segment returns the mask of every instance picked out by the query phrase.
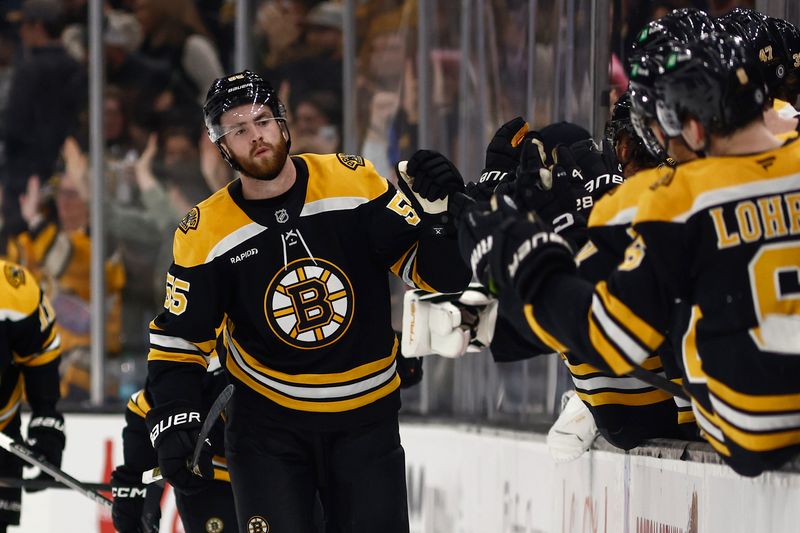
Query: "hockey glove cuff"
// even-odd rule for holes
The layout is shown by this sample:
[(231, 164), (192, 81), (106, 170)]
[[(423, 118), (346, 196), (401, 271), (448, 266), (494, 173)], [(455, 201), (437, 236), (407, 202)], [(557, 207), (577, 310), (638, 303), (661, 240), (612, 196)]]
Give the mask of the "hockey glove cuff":
[(162, 476), (177, 489), (188, 494), (197, 492), (206, 486), (202, 478), (213, 479), (213, 471), (211, 447), (207, 439), (203, 445), (196, 471), (190, 471), (192, 457), (197, 440), (201, 421), (200, 412), (196, 410), (187, 402), (170, 402), (162, 406), (155, 407), (148, 412), (146, 420), (152, 442), (156, 452)]
[(121, 464), (112, 472), (111, 481), (113, 503), (111, 513), (114, 527), (120, 533), (139, 533), (147, 531), (157, 531), (160, 520), (160, 507), (155, 505), (145, 513), (146, 494), (150, 491), (160, 491), (160, 487), (156, 485), (147, 486), (141, 483), (141, 472)]
[[(28, 436), (27, 443), (34, 452), (49, 463), (60, 468), (65, 441), (64, 422), (63, 416), (57, 412), (50, 412), (46, 414), (34, 413), (28, 425)], [(48, 475), (42, 472), (36, 479), (53, 479)], [(39, 490), (27, 488), (26, 492), (35, 492)]]

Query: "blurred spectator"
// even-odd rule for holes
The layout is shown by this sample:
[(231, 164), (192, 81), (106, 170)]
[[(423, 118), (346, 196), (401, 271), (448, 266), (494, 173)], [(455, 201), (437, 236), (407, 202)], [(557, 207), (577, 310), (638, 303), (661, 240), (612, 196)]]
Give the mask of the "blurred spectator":
[(284, 69), (310, 54), (303, 40), (303, 21), (307, 11), (305, 3), (299, 0), (265, 0), (258, 8), (256, 19), (255, 35), (259, 38), (259, 69), (265, 73), (269, 79), (275, 80), (275, 86), (279, 85), (278, 81), (286, 78)]
[[(90, 269), (91, 241), (88, 225), (87, 185), (80, 177), (83, 163), (75, 159), (75, 155), (80, 153), (76, 142), (69, 140), (65, 144), (65, 157), (68, 161), (66, 171), (54, 181), (57, 219), (45, 218), (40, 209), (43, 190), (37, 175), (29, 179), (25, 193), (20, 197), (21, 212), (28, 229), (19, 235), (19, 256), (15, 259), (33, 271), (46, 291), (60, 320), (58, 326), (62, 344), (62, 395), (81, 399), (86, 398), (90, 387), (89, 355), (91, 315), (90, 308)], [(118, 354), (121, 347), (121, 290), (125, 282), (125, 272), (117, 252), (113, 246), (109, 246), (105, 265), (107, 305), (106, 328), (106, 349), (109, 354)]]
[(51, 176), (61, 146), (68, 135), (74, 132), (78, 125), (80, 112), (85, 107), (87, 98), (87, 81), (85, 68), (68, 55), (59, 40), (64, 26), (63, 8), (59, 0), (26, 0), (21, 7), (19, 33), (25, 50), (15, 68), (4, 118), (8, 173), (4, 185), (4, 213), (6, 229), (13, 234), (24, 229), (16, 198), (25, 188), (29, 175)]
[(417, 103), (417, 93), (416, 68), (413, 59), (415, 53), (408, 44), (414, 42), (411, 32), (415, 23), (415, 6), (409, 2), (388, 11), (376, 13), (362, 12), (360, 16), (369, 16), (368, 29), (362, 46), (359, 51), (359, 76), (357, 80), (357, 120), (363, 136), (362, 155), (372, 161), (381, 175), (390, 179), (394, 176), (394, 165), (411, 154), (416, 147)]
[(201, 106), (206, 90), (213, 80), (224, 75), (217, 50), (202, 22), (198, 12), (192, 0), (136, 0), (136, 15), (144, 34), (144, 41), (141, 51), (149, 57), (166, 61), (175, 72), (170, 87), (170, 101), (162, 103), (162, 109), (176, 105), (186, 105), (188, 100)]
[(295, 102), (291, 117), (292, 131), (292, 153), (332, 153), (338, 151), (340, 142), (339, 126), (340, 120), (340, 99), (332, 92), (315, 92)]

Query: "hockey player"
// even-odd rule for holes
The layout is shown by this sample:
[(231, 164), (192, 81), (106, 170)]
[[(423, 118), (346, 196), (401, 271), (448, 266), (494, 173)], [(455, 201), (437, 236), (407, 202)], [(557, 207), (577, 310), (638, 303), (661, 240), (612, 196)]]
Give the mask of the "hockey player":
[[(215, 340), (214, 327), (225, 318), (226, 367), (237, 390), (229, 405), (225, 444), (240, 531), (312, 531), (312, 507), (319, 491), (329, 529), (352, 532), (408, 532), (404, 456), (398, 432), (399, 378), (395, 370), (398, 344), (390, 325), (387, 269), (414, 286), (449, 293), (466, 287), (471, 273), (459, 256), (454, 229), (441, 208), (451, 193), (463, 190), (463, 180), (450, 162), (436, 152), (417, 152), (401, 175), (402, 195), (362, 157), (339, 154), (287, 157), (290, 140), (284, 109), (273, 89), (258, 75), (246, 71), (216, 80), (209, 90), (204, 110), (209, 136), (240, 178), (191, 210), (175, 232), (174, 261), (168, 273), (165, 310), (152, 322), (148, 374), (153, 405), (146, 418), (162, 473), (178, 490), (192, 485), (193, 475), (185, 468), (200, 422), (200, 385)], [(198, 465), (204, 476), (211, 476), (211, 464)]]
[[(2, 304), (0, 327), (2, 334), (2, 379), (0, 383), (0, 431), (15, 439), (21, 439), (19, 406), (24, 394), (32, 411), (27, 431), (28, 445), (52, 465), (60, 466), (65, 443), (64, 420), (57, 407), (59, 388), (60, 338), (55, 329), (55, 317), (52, 307), (29, 271), (15, 264), (0, 259), (0, 300)], [(0, 488), (0, 533), (5, 533), (9, 525), (19, 525), (21, 505), (21, 488)], [(0, 476), (21, 479), (23, 465), (16, 456), (0, 450)]]
[[(669, 136), (683, 136), (689, 146), (712, 156), (679, 166), (641, 200), (633, 224), (637, 236), (611, 278), (593, 285), (576, 276), (572, 254), (565, 242), (532, 217), (523, 217), (501, 197), (498, 201), (499, 210), (488, 214), (472, 211), (463, 220), (460, 235), (464, 251), (479, 278), (501, 289), (511, 287), (526, 303), (525, 312), (534, 333), (552, 348), (572, 351), (588, 363), (625, 375), (639, 365), (663, 342), (666, 332), (681, 345), (685, 375), (684, 384), (692, 399), (692, 407), (706, 439), (738, 473), (751, 476), (779, 466), (798, 451), (800, 433), (797, 379), (800, 349), (797, 324), (800, 311), (797, 271), (800, 227), (800, 149), (795, 142), (781, 144), (763, 124), (764, 85), (736, 39), (713, 36), (685, 47), (681, 53), (668, 57), (660, 84), (659, 122)], [(684, 308), (691, 311), (690, 327), (677, 331), (672, 328)]]
[[(131, 396), (125, 413), (126, 425), (123, 431), (123, 451), (124, 463), (116, 467), (111, 478), (113, 500), (112, 515), (114, 526), (119, 533), (158, 533), (161, 516), (161, 497), (163, 489), (158, 484), (142, 485), (142, 474), (157, 464), (157, 457), (151, 443), (145, 421), (152, 404), (151, 396), (146, 386)], [(215, 424), (210, 435), (211, 446), (204, 448), (202, 452), (212, 456), (213, 478), (209, 480), (198, 478), (196, 490), (175, 492), (176, 504), (186, 533), (198, 533), (230, 531), (237, 528), (234, 501), (224, 455), (224, 428), (221, 420)], [(219, 357), (215, 354), (211, 357), (202, 385), (203, 410), (204, 416), (211, 403), (228, 383)]]

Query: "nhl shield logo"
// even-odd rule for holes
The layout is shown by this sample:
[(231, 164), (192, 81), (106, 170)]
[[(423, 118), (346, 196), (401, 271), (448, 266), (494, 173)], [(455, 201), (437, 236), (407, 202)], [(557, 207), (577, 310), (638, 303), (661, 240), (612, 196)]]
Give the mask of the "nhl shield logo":
[(337, 153), (336, 155), (339, 161), (346, 167), (353, 171), (355, 171), (359, 167), (364, 167), (365, 163), (363, 157), (355, 155), (350, 155), (341, 153)]
[(278, 223), (284, 223), (288, 221), (289, 217), (288, 213), (286, 209), (281, 209), (276, 211), (275, 212), (275, 217)]

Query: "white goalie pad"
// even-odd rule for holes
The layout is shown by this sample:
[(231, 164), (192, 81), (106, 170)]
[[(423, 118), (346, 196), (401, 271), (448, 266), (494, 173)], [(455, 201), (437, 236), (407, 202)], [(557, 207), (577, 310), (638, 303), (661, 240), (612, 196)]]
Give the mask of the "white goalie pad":
[(422, 291), (409, 291), (405, 293), (404, 301), (402, 341), (401, 351), (405, 357), (416, 357), (434, 354), (450, 358), (460, 357), (468, 351), (477, 351), (491, 342), (497, 315), (498, 302), (486, 294), (481, 286), (479, 291), (470, 289), (460, 294), (426, 293)]

